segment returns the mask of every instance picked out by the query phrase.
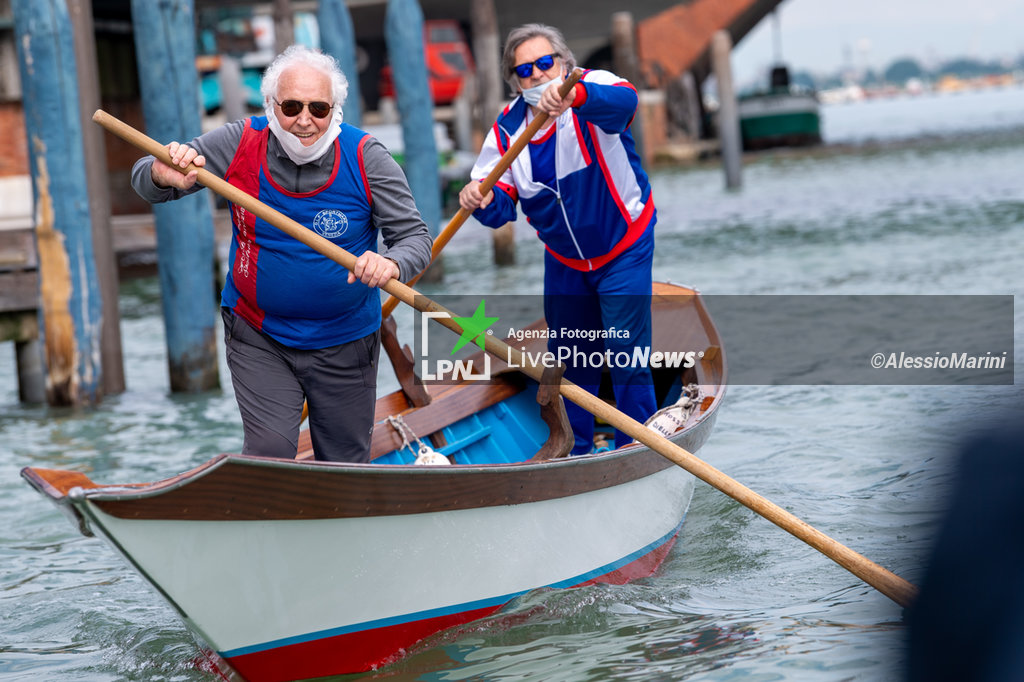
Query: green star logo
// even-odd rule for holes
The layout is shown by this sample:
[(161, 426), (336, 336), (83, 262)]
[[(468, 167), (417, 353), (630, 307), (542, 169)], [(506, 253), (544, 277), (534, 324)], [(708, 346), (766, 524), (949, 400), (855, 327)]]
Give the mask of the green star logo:
[(498, 321), (499, 317), (487, 317), (485, 311), (485, 300), (482, 298), (472, 317), (453, 317), (452, 319), (462, 327), (463, 331), (451, 352), (452, 356), (470, 341), (475, 342), (482, 351), (485, 346), (484, 336), (492, 324)]

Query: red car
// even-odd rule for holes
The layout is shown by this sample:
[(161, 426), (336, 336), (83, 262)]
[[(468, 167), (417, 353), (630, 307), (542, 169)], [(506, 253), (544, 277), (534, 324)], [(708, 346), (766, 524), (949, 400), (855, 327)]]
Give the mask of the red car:
[[(424, 24), (424, 43), (425, 59), (431, 96), (434, 103), (440, 105), (450, 104), (459, 94), (464, 76), (475, 68), (474, 62), (460, 25), (455, 20), (426, 20)], [(394, 97), (394, 89), (391, 65), (382, 67), (378, 89), (381, 97)]]

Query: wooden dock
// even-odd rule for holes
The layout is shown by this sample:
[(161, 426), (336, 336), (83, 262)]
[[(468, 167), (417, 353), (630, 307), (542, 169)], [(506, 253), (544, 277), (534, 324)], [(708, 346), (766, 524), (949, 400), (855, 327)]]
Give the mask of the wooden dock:
[(0, 341), (26, 342), (38, 338), (37, 310), (40, 296), (37, 259), (31, 227), (24, 228), (0, 224)]
[[(38, 338), (37, 314), (40, 302), (39, 272), (31, 216), (0, 217), (0, 341), (30, 342)], [(152, 213), (111, 217), (112, 236), (120, 279), (156, 275), (157, 267), (155, 227)], [(230, 233), (230, 219), (226, 210), (214, 211), (215, 236), (217, 243), (217, 256), (219, 263), (226, 259)]]

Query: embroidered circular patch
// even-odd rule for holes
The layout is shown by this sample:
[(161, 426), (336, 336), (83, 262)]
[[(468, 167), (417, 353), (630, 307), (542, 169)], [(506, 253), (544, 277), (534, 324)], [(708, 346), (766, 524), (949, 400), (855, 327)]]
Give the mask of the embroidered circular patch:
[(346, 215), (341, 211), (334, 209), (325, 209), (318, 212), (313, 221), (313, 227), (317, 233), (326, 238), (335, 238), (344, 234), (348, 226), (348, 220)]

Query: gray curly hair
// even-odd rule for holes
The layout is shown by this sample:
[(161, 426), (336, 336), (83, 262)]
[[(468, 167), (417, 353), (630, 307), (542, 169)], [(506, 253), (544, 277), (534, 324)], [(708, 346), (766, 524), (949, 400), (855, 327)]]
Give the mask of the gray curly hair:
[(329, 77), (331, 85), (333, 104), (339, 108), (344, 104), (348, 93), (348, 81), (335, 58), (320, 51), (302, 45), (294, 44), (287, 48), (271, 62), (265, 71), (261, 83), (260, 91), (266, 105), (277, 96), (277, 88), (281, 74), (290, 67), (298, 65), (306, 65), (316, 69)]
[(519, 92), (519, 79), (514, 70), (516, 49), (526, 41), (536, 37), (543, 37), (550, 43), (555, 55), (562, 61), (564, 73), (570, 73), (576, 66), (576, 59), (568, 46), (562, 33), (557, 29), (548, 25), (537, 23), (521, 25), (511, 31), (506, 40), (502, 57), (502, 70), (503, 76), (514, 92)]

